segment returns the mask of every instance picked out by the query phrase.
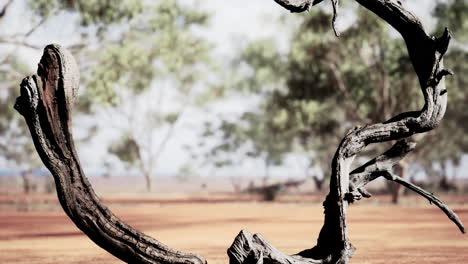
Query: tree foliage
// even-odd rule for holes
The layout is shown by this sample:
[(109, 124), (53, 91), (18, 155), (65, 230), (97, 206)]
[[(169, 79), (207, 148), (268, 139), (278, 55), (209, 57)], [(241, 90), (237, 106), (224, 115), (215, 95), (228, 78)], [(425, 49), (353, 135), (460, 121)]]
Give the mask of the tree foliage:
[[(109, 126), (114, 127), (120, 138), (109, 148), (109, 152), (130, 166), (142, 169), (144, 174), (152, 174), (152, 168), (174, 132), (174, 128), (187, 108), (196, 104), (204, 91), (197, 90), (196, 85), (204, 76), (211, 63), (210, 52), (212, 47), (208, 42), (195, 33), (196, 29), (205, 27), (209, 15), (194, 7), (175, 0), (158, 1), (154, 3), (140, 0), (108, 1), (86, 0), (82, 1), (60, 0), (49, 1), (35, 0), (22, 0), (32, 11), (27, 23), (31, 23), (31, 29), (26, 32), (19, 32), (12, 37), (0, 35), (0, 45), (22, 49), (41, 49), (34, 41), (34, 32), (41, 27), (50, 35), (54, 35), (45, 26), (48, 21), (61, 19), (65, 13), (68, 19), (62, 22), (75, 29), (74, 41), (69, 46), (80, 65), (83, 89), (78, 100), (78, 111), (87, 114), (107, 113), (110, 118), (101, 123), (100, 130)], [(8, 144), (2, 145), (2, 149), (8, 149), (11, 153), (5, 157), (20, 157), (25, 165), (31, 161), (24, 153), (35, 153), (20, 151), (26, 147), (19, 143), (30, 144), (26, 137), (27, 133), (22, 122), (15, 128), (17, 115), (13, 113), (11, 103), (17, 95), (17, 89), (5, 89), (5, 94), (1, 98), (0, 107), (7, 109), (5, 117), (0, 123), (1, 137)], [(16, 88), (19, 78), (31, 72), (15, 54), (16, 49), (9, 53), (0, 55), (0, 61), (5, 62), (0, 69), (0, 82)], [(22, 155), (13, 154), (13, 149), (17, 149)], [(160, 143), (156, 145), (157, 137), (161, 137)]]
[(90, 95), (98, 102), (109, 102), (116, 105), (120, 99), (116, 93), (117, 88), (128, 89), (137, 94), (148, 89), (155, 78), (171, 78), (179, 83), (186, 93), (195, 81), (200, 78), (201, 70), (197, 66), (202, 65), (209, 60), (210, 45), (204, 40), (193, 33), (193, 27), (200, 27), (205, 25), (208, 17), (206, 13), (191, 9), (182, 5), (175, 0), (164, 0), (155, 5), (145, 6), (145, 12), (129, 21), (129, 25), (125, 32), (120, 32), (119, 37), (111, 44), (99, 51), (101, 55), (95, 65), (95, 69), (89, 78)]
[[(222, 148), (227, 151), (237, 150), (244, 142), (251, 142), (255, 146), (262, 146), (265, 153), (271, 151), (267, 145), (274, 145), (275, 149), (270, 152), (281, 158), (293, 151), (301, 150), (309, 153), (312, 165), (321, 167), (324, 171), (328, 171), (328, 164), (342, 135), (353, 126), (381, 122), (400, 112), (421, 109), (423, 102), (419, 95), (419, 87), (403, 41), (393, 36), (389, 26), (376, 16), (367, 10), (359, 9), (356, 20), (343, 31), (339, 39), (335, 37), (329, 23), (331, 15), (320, 9), (314, 9), (301, 18), (300, 26), (293, 33), (293, 41), (287, 53), (281, 52), (271, 40), (260, 40), (250, 44), (241, 55), (238, 64), (249, 68), (250, 72), (237, 86), (266, 98), (254, 112), (257, 118), (246, 118), (253, 113), (247, 113), (238, 120), (230, 120), (229, 126), (223, 125), (219, 127), (226, 138), (238, 144), (216, 146), (215, 150)], [(458, 73), (454, 78), (449, 78), (449, 96), (450, 104), (447, 116), (442, 125), (443, 129), (433, 131), (422, 140), (431, 142), (438, 138), (437, 145), (426, 144), (415, 151), (413, 159), (426, 166), (431, 166), (434, 161), (459, 159), (467, 150), (466, 139), (466, 128), (459, 129), (466, 117), (463, 105), (467, 98), (464, 89), (466, 85), (466, 60), (460, 59), (468, 55), (465, 44), (452, 49), (446, 57), (445, 64)], [(466, 35), (466, 0), (439, 3), (434, 11), (440, 25), (448, 25), (454, 29), (455, 37), (461, 44)], [(259, 124), (276, 124), (275, 128), (265, 125), (256, 133), (240, 133), (239, 130), (255, 131)], [(284, 148), (279, 147), (277, 137), (290, 145)], [(269, 141), (258, 140), (259, 136), (273, 139)], [(454, 141), (453, 133), (460, 133)], [(297, 147), (288, 147), (297, 143)], [(440, 31), (439, 25), (436, 30)]]
[(81, 25), (86, 26), (95, 25), (103, 27), (110, 24), (133, 18), (136, 15), (142, 12), (143, 8), (143, 1), (139, 0), (108, 0), (104, 1), (96, 0), (28, 0), (28, 3), (37, 14), (43, 17), (47, 17), (61, 11), (65, 11), (77, 13), (80, 15), (80, 21)]
[[(44, 27), (47, 23), (65, 13), (70, 16), (77, 15), (79, 23), (73, 26), (77, 32), (83, 33), (71, 44), (78, 61), (86, 61), (92, 64), (94, 58), (90, 56), (91, 50), (101, 48), (109, 43), (106, 33), (113, 25), (122, 24), (143, 11), (143, 0), (105, 1), (85, 0), (81, 1), (63, 0), (44, 1), (40, 0), (24, 0), (22, 1), (9, 1), (5, 6), (1, 5), (3, 13), (0, 17), (0, 23), (4, 26), (8, 24), (10, 10), (23, 4), (26, 9), (23, 13), (30, 14), (23, 17), (25, 25), (31, 25), (26, 29), (18, 27), (18, 32), (0, 33), (0, 47), (4, 48), (0, 54), (0, 85), (1, 89), (0, 102), (0, 107), (2, 111), (2, 118), (0, 122), (0, 147), (6, 160), (18, 166), (25, 168), (37, 166), (37, 157), (35, 153), (27, 150), (33, 149), (32, 142), (28, 141), (29, 134), (23, 122), (20, 122), (19, 117), (13, 110), (12, 103), (18, 95), (18, 89), (15, 89), (23, 76), (31, 74), (33, 70), (28, 67), (24, 57), (17, 55), (26, 49), (43, 49), (35, 43), (37, 29), (43, 28), (48, 35), (55, 36), (55, 33)], [(88, 111), (92, 102), (86, 92), (79, 101), (80, 103), (77, 110)], [(101, 37), (92, 39), (88, 36), (97, 31)], [(73, 18), (64, 23), (76, 23)], [(83, 75), (87, 77), (88, 71), (83, 71)]]
[(208, 15), (192, 6), (188, 7), (175, 0), (165, 0), (146, 6), (142, 14), (129, 20), (129, 25), (125, 32), (120, 32), (119, 37), (102, 51), (89, 80), (89, 93), (95, 101), (110, 105), (108, 112), (116, 112), (120, 109), (119, 115), (125, 116), (125, 122), (116, 121), (115, 117), (108, 121), (114, 125), (122, 136), (110, 148), (110, 152), (116, 155), (119, 159), (132, 167), (138, 168), (147, 178), (147, 189), (151, 190), (151, 179), (160, 159), (161, 154), (165, 151), (167, 143), (175, 133), (175, 127), (189, 108), (197, 106), (198, 98), (204, 94), (204, 89), (197, 89), (206, 77), (206, 71), (212, 66), (211, 51), (211, 44), (194, 32), (194, 28), (206, 26)]

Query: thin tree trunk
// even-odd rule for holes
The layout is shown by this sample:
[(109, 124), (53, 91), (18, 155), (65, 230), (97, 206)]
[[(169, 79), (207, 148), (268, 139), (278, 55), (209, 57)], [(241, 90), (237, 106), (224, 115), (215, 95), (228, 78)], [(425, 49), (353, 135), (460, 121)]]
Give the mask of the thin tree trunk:
[(26, 170), (21, 173), (21, 175), (23, 188), (23, 192), (24, 194), (28, 194), (32, 191), (33, 191), (32, 173), (30, 170)]
[(147, 192), (151, 192), (152, 188), (152, 175), (151, 164), (149, 164), (153, 161), (149, 160), (147, 164), (143, 158), (142, 149), (137, 140), (137, 139), (132, 136), (133, 138), (132, 140), (135, 142), (137, 158), (140, 165), (140, 169), (145, 179), (145, 183), (146, 189)]
[(147, 192), (151, 192), (152, 188), (152, 176), (150, 172), (145, 170), (144, 173), (145, 178), (146, 182), (146, 188)]
[(268, 157), (265, 160), (265, 174), (263, 178), (262, 185), (263, 183), (263, 187), (266, 187), (268, 185), (270, 177), (270, 161)]

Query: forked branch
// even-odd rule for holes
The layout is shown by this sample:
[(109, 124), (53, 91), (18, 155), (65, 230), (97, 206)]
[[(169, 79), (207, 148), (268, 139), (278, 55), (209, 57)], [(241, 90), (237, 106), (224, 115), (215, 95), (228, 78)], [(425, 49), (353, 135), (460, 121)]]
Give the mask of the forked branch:
[[(402, 113), (385, 122), (358, 127), (350, 131), (341, 142), (332, 161), (332, 173), (330, 183), (330, 191), (324, 202), (325, 220), (315, 247), (291, 256), (286, 255), (272, 246), (261, 236), (242, 231), (228, 250), (231, 264), (291, 263), (300, 264), (337, 263), (346, 264), (354, 253), (354, 248), (349, 241), (346, 221), (349, 203), (364, 196), (371, 196), (363, 187), (368, 183), (381, 175), (417, 192), (441, 208), (464, 233), (464, 227), (454, 212), (433, 195), (391, 173), (391, 167), (399, 161), (416, 146), (412, 143), (402, 140), (416, 133), (424, 133), (437, 127), (445, 113), (447, 101), (447, 92), (443, 77), (451, 72), (443, 68), (443, 58), (450, 41), (450, 33), (447, 29), (440, 38), (434, 38), (428, 35), (417, 18), (398, 3), (390, 0), (355, 0), (375, 13), (399, 31), (405, 40), (409, 54), (420, 83), (425, 102), (421, 110)], [(202, 264), (207, 262), (198, 255), (176, 251), (125, 224), (100, 202), (83, 172), (74, 145), (71, 129), (71, 114), (79, 83), (79, 77), (76, 64), (70, 53), (58, 45), (49, 45), (45, 49), (36, 75), (24, 79), (21, 85), (21, 95), (17, 100), (15, 107), (25, 118), (38, 153), (46, 166), (54, 176), (59, 200), (65, 212), (82, 231), (97, 244), (115, 256), (128, 263), (193, 263)], [(354, 158), (370, 144), (394, 140), (398, 141), (391, 149), (352, 172), (350, 168)], [(288, 9), (297, 12), (305, 11), (312, 5), (322, 2), (322, 0), (274, 0)], [(337, 0), (331, 0), (335, 5)]]
[(462, 233), (466, 233), (465, 227), (459, 218), (457, 214), (450, 209), (450, 208), (434, 195), (431, 193), (415, 185), (396, 175), (390, 173), (383, 176), (388, 180), (393, 181), (404, 186), (405, 187), (417, 193), (425, 198), (432, 204), (434, 204), (442, 210), (449, 218), (452, 221), (456, 224)]
[(452, 210), (433, 194), (394, 174), (392, 168), (410, 152), (415, 149), (416, 143), (410, 143), (406, 140), (400, 140), (392, 148), (358, 168), (354, 170), (350, 173), (350, 183), (348, 196), (344, 197), (350, 202), (354, 202), (355, 200), (359, 200), (363, 197), (370, 198), (371, 194), (363, 187), (368, 184), (368, 183), (380, 177), (383, 177), (389, 181), (393, 181), (413, 191), (427, 199), (432, 204), (434, 204), (440, 208), (458, 227), (462, 233), (466, 232), (464, 225), (454, 211)]
[[(414, 148), (416, 144), (401, 140), (418, 133), (424, 133), (437, 127), (441, 121), (445, 113), (447, 101), (447, 92), (443, 77), (452, 73), (443, 67), (443, 56), (447, 50), (451, 37), (450, 33), (447, 29), (440, 38), (434, 38), (426, 33), (419, 19), (397, 2), (389, 0), (355, 0), (360, 4), (380, 17), (400, 32), (407, 46), (410, 58), (418, 78), (425, 101), (424, 105), (421, 110), (402, 113), (383, 123), (373, 124), (354, 128), (345, 136), (336, 152), (332, 162), (332, 172), (330, 180), (330, 191), (324, 202), (325, 214), (324, 223), (315, 247), (301, 252), (285, 261), (284, 253), (270, 252), (274, 247), (266, 244), (265, 239), (248, 239), (250, 233), (242, 232), (228, 251), (231, 257), (231, 264), (254, 264), (261, 261), (276, 263), (348, 263), (355, 250), (349, 241), (346, 221), (349, 203), (359, 199), (363, 196), (370, 197), (364, 186), (369, 182), (380, 176), (385, 177), (415, 191), (440, 207), (459, 228), (464, 233), (464, 226), (454, 212), (433, 195), (391, 173), (393, 166)], [(391, 149), (352, 172), (350, 170), (354, 158), (370, 144), (384, 142), (398, 140)], [(294, 6), (310, 6), (311, 1), (295, 1)], [(288, 9), (297, 12), (287, 5), (290, 1), (275, 0)], [(239, 246), (235, 243), (245, 243), (254, 244), (247, 247)], [(331, 0), (334, 5), (336, 0)], [(318, 0), (313, 3), (322, 2)]]

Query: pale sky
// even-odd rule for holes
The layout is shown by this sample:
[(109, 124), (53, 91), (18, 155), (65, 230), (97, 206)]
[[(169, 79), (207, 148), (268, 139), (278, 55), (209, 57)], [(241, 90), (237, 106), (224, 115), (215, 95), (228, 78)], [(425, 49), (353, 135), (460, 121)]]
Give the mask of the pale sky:
[[(231, 57), (235, 51), (243, 47), (251, 41), (258, 38), (271, 38), (276, 40), (281, 49), (286, 49), (290, 42), (289, 30), (276, 22), (279, 16), (289, 13), (271, 0), (228, 1), (214, 0), (183, 0), (188, 3), (197, 3), (204, 9), (212, 13), (211, 23), (208, 29), (200, 33), (216, 44), (215, 53), (220, 60), (224, 61)], [(167, 150), (163, 153), (161, 161), (157, 164), (156, 173), (169, 174), (175, 173), (179, 167), (190, 159), (183, 149), (184, 144), (194, 144), (197, 140), (197, 133), (201, 128), (201, 122), (206, 119), (202, 113), (186, 116), (183, 123), (168, 144)], [(76, 33), (72, 31), (72, 27), (66, 22), (72, 18), (62, 15), (52, 23), (48, 23), (34, 35), (34, 42), (38, 45), (44, 45), (48, 43), (58, 43), (64, 45), (73, 43)], [(105, 144), (117, 136), (109, 130), (91, 140), (90, 144), (80, 145), (78, 149), (81, 161), (87, 171), (96, 171), (102, 164), (103, 158), (106, 154)], [(424, 24), (430, 27), (434, 24), (429, 13), (434, 4), (433, 0), (412, 0), (410, 1), (401, 1), (422, 18)], [(20, 30), (27, 30), (30, 26), (24, 23), (22, 18), (25, 14), (22, 7), (18, 5), (10, 14), (7, 22), (0, 26), (0, 31), (8, 33)], [(285, 167), (275, 169), (275, 174), (286, 176), (302, 176), (307, 161), (299, 159), (288, 162)], [(251, 161), (240, 167), (232, 168), (219, 174), (243, 174), (247, 172), (258, 171), (258, 175), (263, 173), (263, 163), (256, 161)], [(253, 105), (240, 100), (224, 104), (224, 112), (239, 114)], [(30, 67), (34, 70), (41, 56), (41, 52), (25, 48), (23, 55), (31, 63)], [(347, 23), (352, 23), (351, 18), (345, 17), (339, 23), (345, 27)], [(77, 129), (76, 133), (79, 138), (81, 131), (76, 125)], [(116, 171), (124, 169), (120, 166), (116, 165)], [(88, 122), (94, 121), (89, 119), (81, 121)], [(326, 1), (323, 5), (330, 5)]]

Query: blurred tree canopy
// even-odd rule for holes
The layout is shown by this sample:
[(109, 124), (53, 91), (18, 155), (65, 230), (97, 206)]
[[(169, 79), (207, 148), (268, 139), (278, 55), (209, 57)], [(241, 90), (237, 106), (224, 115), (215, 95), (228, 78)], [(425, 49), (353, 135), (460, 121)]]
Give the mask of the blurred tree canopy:
[(105, 1), (93, 0), (80, 0), (82, 1), (74, 0), (29, 0), (29, 6), (40, 16), (44, 18), (48, 17), (62, 11), (77, 12), (80, 16), (80, 24), (83, 26), (91, 26), (91, 25), (104, 27), (110, 24), (120, 22), (132, 18), (143, 11), (144, 3), (140, 0), (109, 0)]
[[(68, 46), (76, 57), (81, 68), (83, 88), (78, 101), (81, 114), (96, 111), (105, 112), (108, 117), (100, 125), (113, 127), (120, 136), (108, 150), (119, 159), (150, 177), (184, 113), (215, 99), (225, 96), (224, 83), (200, 88), (215, 70), (210, 43), (197, 34), (197, 30), (204, 29), (209, 18), (208, 14), (183, 1), (165, 0), (155, 2), (139, 0), (108, 1), (86, 0), (9, 0), (0, 5), (0, 25), (5, 22), (13, 5), (22, 3), (30, 14), (23, 19), (30, 28), (16, 32), (0, 33), (0, 110), (3, 117), (0, 121), (0, 149), (6, 158), (20, 165), (29, 166), (36, 155), (24, 124), (12, 108), (19, 81), (32, 71), (18, 54), (20, 50), (29, 49), (37, 50), (42, 49), (34, 40), (39, 29), (47, 31), (46, 23), (65, 15), (74, 29), (74, 39)], [(294, 16), (299, 19), (292, 35), (292, 42), (287, 51), (283, 51), (270, 39), (261, 39), (249, 44), (234, 61), (231, 75), (235, 75), (230, 93), (259, 99), (258, 107), (234, 119), (223, 119), (219, 122), (206, 125), (205, 138), (218, 138), (205, 157), (216, 166), (232, 165), (237, 162), (234, 156), (260, 158), (264, 160), (267, 176), (269, 167), (282, 164), (289, 153), (308, 155), (310, 162), (307, 167), (320, 166), (327, 177), (330, 160), (339, 142), (348, 129), (354, 126), (383, 121), (400, 112), (419, 109), (423, 101), (420, 97), (419, 86), (402, 39), (393, 36), (390, 28), (366, 10), (355, 9), (356, 18), (342, 33), (338, 40), (330, 27), (331, 15), (317, 7), (307, 14)], [(449, 98), (447, 114), (440, 128), (417, 140), (424, 141), (410, 157), (424, 168), (432, 168), (434, 162), (441, 164), (448, 162), (457, 164), (468, 146), (466, 121), (468, 116), (463, 107), (467, 99), (465, 88), (467, 84), (468, 34), (468, 4), (466, 0), (439, 0), (433, 12), (436, 19), (435, 35), (439, 35), (445, 26), (453, 31), (455, 40), (444, 60), (447, 67), (456, 73), (453, 77), (447, 78)], [(382, 149), (373, 149), (366, 155), (372, 155)]]
[[(39, 29), (47, 30), (44, 25), (61, 15), (66, 14), (72, 18), (66, 22), (73, 24), (78, 36), (76, 42), (70, 47), (76, 55), (78, 61), (93, 61), (91, 57), (86, 53), (90, 47), (97, 48), (107, 45), (107, 41), (98, 41), (106, 38), (105, 33), (116, 24), (124, 25), (130, 19), (143, 11), (143, 1), (139, 0), (117, 1), (104, 1), (86, 0), (82, 1), (58, 0), (51, 1), (39, 0), (9, 0), (0, 6), (0, 26), (5, 27), (10, 18), (9, 14), (15, 6), (25, 9), (22, 24), (27, 26), (17, 27), (17, 31), (6, 30), (0, 34), (0, 45), (2, 49), (0, 55), (0, 84), (1, 88), (0, 105), (2, 116), (0, 123), (0, 149), (7, 160), (23, 168), (27, 168), (38, 166), (39, 162), (24, 122), (14, 110), (12, 106), (19, 92), (18, 85), (23, 77), (31, 74), (34, 69), (29, 68), (26, 61), (17, 55), (26, 49), (41, 50), (41, 46), (36, 44), (34, 40)], [(90, 100), (77, 100), (81, 103), (77, 110), (89, 110)], [(91, 36), (95, 31), (100, 31), (100, 36), (95, 38), (91, 41)], [(75, 22), (74, 17), (79, 18)], [(47, 33), (53, 35), (52, 31)], [(84, 95), (85, 99), (90, 98)]]
[[(213, 46), (194, 32), (207, 25), (208, 15), (195, 7), (176, 0), (164, 0), (153, 3), (141, 0), (107, 1), (86, 0), (82, 1), (58, 0), (51, 1), (37, 0), (16, 0), (7, 2), (4, 8), (0, 5), (0, 10), (5, 10), (0, 17), (0, 23), (5, 21), (15, 4), (25, 9), (25, 22), (30, 28), (9, 34), (0, 34), (0, 46), (5, 48), (0, 55), (0, 84), (7, 89), (2, 89), (0, 107), (5, 114), (0, 123), (0, 148), (6, 153), (4, 157), (31, 167), (31, 156), (36, 157), (35, 151), (24, 151), (33, 148), (24, 123), (14, 111), (12, 105), (18, 94), (17, 86), (23, 77), (32, 73), (24, 59), (17, 56), (24, 49), (42, 50), (41, 46), (37, 44), (35, 33), (41, 30), (53, 36), (54, 32), (48, 32), (48, 23), (64, 23), (74, 29), (67, 48), (71, 49), (80, 67), (82, 88), (80, 92), (77, 109), (80, 114), (97, 114), (102, 111), (110, 118), (99, 121), (98, 127), (94, 127), (91, 132), (97, 132), (98, 128), (113, 127), (120, 136), (108, 150), (129, 166), (140, 169), (149, 182), (156, 162), (174, 131), (175, 126), (189, 107), (197, 106), (208, 93), (205, 89), (200, 89), (197, 85), (206, 75), (207, 70), (213, 70), (210, 52)], [(162, 138), (159, 144), (154, 143), (156, 135)]]
[[(202, 82), (207, 79), (207, 72), (214, 70), (211, 56), (212, 44), (195, 34), (194, 29), (206, 26), (208, 15), (193, 6), (185, 6), (174, 0), (163, 0), (154, 5), (147, 5), (143, 13), (129, 20), (127, 32), (119, 32), (119, 36), (114, 43), (105, 48), (94, 66), (94, 71), (89, 77), (90, 96), (101, 103), (109, 103), (113, 107), (108, 109), (110, 118), (105, 125), (114, 125), (122, 136), (110, 146), (109, 151), (128, 165), (139, 169), (145, 177), (147, 190), (151, 190), (154, 171), (169, 141), (176, 131), (176, 126), (187, 111), (198, 106), (207, 91), (200, 88)], [(118, 120), (117, 115), (123, 116), (125, 121)]]
[(201, 27), (205, 26), (208, 18), (207, 14), (199, 11), (194, 7), (186, 7), (180, 4), (175, 0), (164, 0), (155, 5), (146, 6), (145, 11), (138, 16), (129, 20), (127, 29), (123, 32), (119, 32), (119, 36), (114, 40), (112, 44), (99, 51), (100, 55), (94, 66), (93, 74), (89, 76), (89, 85), (91, 97), (102, 103), (118, 104), (121, 99), (116, 93), (116, 87), (129, 88), (133, 93), (137, 94), (149, 88), (152, 81), (157, 78), (172, 78), (178, 81), (186, 89), (191, 89), (193, 82), (200, 78), (204, 63), (209, 60), (210, 44), (194, 34), (192, 29), (197, 26)]
[[(356, 20), (341, 32), (340, 40), (335, 37), (330, 26), (331, 15), (318, 7), (300, 17), (299, 27), (294, 30), (291, 46), (287, 52), (281, 52), (272, 40), (259, 40), (250, 44), (242, 53), (236, 63), (243, 72), (248, 68), (248, 74), (234, 85), (236, 89), (262, 95), (265, 99), (257, 108), (235, 120), (225, 120), (218, 126), (207, 126), (207, 135), (215, 135), (214, 131), (220, 129), (223, 143), (214, 147), (208, 156), (219, 156), (219, 152), (235, 152), (247, 147), (257, 153), (261, 152), (265, 158), (276, 157), (275, 162), (280, 163), (285, 155), (292, 152), (308, 153), (311, 163), (307, 166), (317, 166), (327, 173), (329, 164), (339, 142), (348, 130), (354, 126), (382, 122), (401, 112), (421, 109), (423, 103), (417, 78), (409, 59), (403, 40), (392, 35), (392, 29), (367, 10), (356, 9)], [(438, 24), (434, 35), (440, 35), (445, 25), (453, 30), (458, 44), (453, 46), (446, 57), (445, 65), (455, 71), (455, 77), (448, 78), (449, 108), (441, 127), (424, 138), (416, 136), (415, 140), (423, 142), (412, 155), (412, 160), (428, 168), (435, 162), (459, 161), (463, 153), (467, 153), (466, 116), (463, 106), (467, 99), (465, 90), (466, 84), (467, 57), (466, 28), (468, 19), (467, 0), (439, 1), (434, 11)], [(375, 149), (368, 152), (369, 157), (384, 149)]]

